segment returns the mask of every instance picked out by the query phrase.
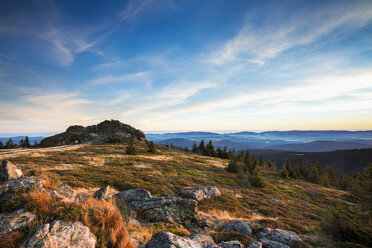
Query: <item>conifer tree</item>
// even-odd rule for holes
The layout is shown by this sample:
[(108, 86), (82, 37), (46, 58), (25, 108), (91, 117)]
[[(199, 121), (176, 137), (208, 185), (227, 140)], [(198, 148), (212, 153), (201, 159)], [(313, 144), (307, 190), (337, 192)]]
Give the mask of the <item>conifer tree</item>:
[(268, 164), (268, 168), (275, 170), (276, 170), (276, 166), (274, 162), (274, 160), (269, 160), (267, 164)]
[(31, 147), (30, 141), (28, 136), (26, 136), (23, 144), (24, 147)]
[(2, 142), (1, 141), (0, 139), (0, 149), (4, 148), (4, 146)]
[(20, 148), (21, 147), (24, 147), (24, 140), (22, 138), (19, 143)]
[(134, 155), (137, 154), (137, 150), (135, 144), (135, 139), (133, 135), (132, 135), (127, 148), (126, 150), (126, 154)]
[(255, 170), (256, 167), (259, 167), (259, 161), (255, 158), (254, 157), (253, 161), (248, 169), (249, 169), (249, 173), (252, 175), (254, 170)]
[(263, 166), (265, 162), (263, 153), (261, 152), (260, 156), (259, 157), (259, 165), (262, 166)]
[(199, 154), (199, 149), (197, 145), (196, 146), (196, 141), (193, 145), (192, 150), (193, 153), (195, 153)]
[(206, 151), (204, 139), (202, 140), (201, 140), (198, 148), (199, 152), (199, 154), (204, 155), (206, 155)]
[(302, 158), (300, 158), (296, 163), (295, 167), (294, 168), (294, 174), (296, 174), (297, 178), (303, 179), (304, 177), (304, 172), (303, 174), (304, 169), (303, 167)]
[(291, 165), (290, 160), (291, 159), (287, 158), (285, 163), (284, 166), (286, 170), (288, 173), (289, 177), (293, 178), (297, 178), (297, 176), (294, 171)]
[(249, 171), (252, 163), (251, 155), (250, 155), (249, 151), (246, 151), (244, 158), (244, 167), (247, 172)]
[(256, 166), (252, 173), (251, 180), (253, 186), (258, 187), (260, 188), (265, 186), (265, 182), (263, 178), (261, 173), (261, 169), (260, 166)]
[(238, 164), (236, 159), (234, 158), (232, 158), (229, 163), (227, 168), (225, 169), (229, 172), (238, 172)]
[(280, 176), (283, 178), (288, 179), (289, 178), (289, 174), (285, 166), (283, 166), (282, 170), (280, 172)]
[(14, 148), (15, 146), (12, 139), (11, 138), (6, 142), (5, 147), (5, 148), (10, 149), (10, 148)]
[(148, 142), (148, 152), (152, 153), (156, 153), (157, 152), (156, 149), (155, 145), (153, 141), (149, 141), (151, 142)]

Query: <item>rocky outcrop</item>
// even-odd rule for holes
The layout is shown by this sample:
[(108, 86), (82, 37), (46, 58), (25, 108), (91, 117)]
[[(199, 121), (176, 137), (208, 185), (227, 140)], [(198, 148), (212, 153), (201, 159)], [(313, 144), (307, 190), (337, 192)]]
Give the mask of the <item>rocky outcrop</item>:
[(19, 209), (11, 213), (1, 213), (0, 216), (0, 237), (6, 236), (7, 235), (14, 231), (15, 231), (27, 228), (30, 223), (34, 221), (35, 217), (32, 213), (27, 212), (23, 209)]
[(58, 247), (81, 248), (94, 248), (96, 243), (96, 237), (90, 231), (88, 227), (77, 221), (68, 223), (58, 220), (56, 220), (49, 224), (42, 225), (30, 239), (24, 243), (24, 248), (41, 248)]
[(109, 185), (107, 185), (103, 187), (96, 191), (93, 195), (94, 198), (99, 200), (103, 200), (107, 201), (108, 194), (109, 189)]
[(129, 125), (120, 122), (116, 120), (107, 120), (95, 125), (85, 127), (76, 125), (75, 126), (71, 126), (63, 133), (59, 134), (43, 139), (40, 144), (42, 146), (52, 146), (73, 144), (80, 143), (104, 143), (122, 141), (127, 142), (132, 136), (139, 141), (146, 141), (145, 134), (141, 131)]
[(69, 186), (65, 184), (61, 184), (54, 190), (50, 191), (50, 195), (53, 197), (59, 198), (64, 200), (65, 201), (72, 201), (74, 198), (74, 190)]
[(2, 160), (0, 166), (0, 182), (9, 180), (16, 179), (23, 177), (23, 174), (21, 170), (16, 166), (9, 161), (5, 160)]
[(222, 248), (244, 248), (244, 247), (239, 241), (233, 240), (235, 241), (229, 241), (220, 243), (218, 246)]
[(186, 198), (190, 198), (196, 200), (196, 201), (200, 201), (207, 198), (211, 198), (216, 197), (221, 195), (221, 193), (219, 189), (217, 187), (213, 186), (208, 186), (204, 187), (196, 189), (192, 189), (184, 190), (178, 193), (183, 197)]
[(0, 201), (4, 200), (10, 197), (18, 190), (23, 188), (32, 187), (40, 190), (41, 191), (46, 191), (43, 187), (42, 182), (39, 177), (25, 177), (19, 179), (13, 180), (9, 180), (4, 183), (0, 185)]
[(126, 191), (117, 193), (113, 197), (118, 201), (124, 202), (126, 204), (133, 210), (137, 212), (137, 217), (142, 220), (150, 222), (166, 222), (173, 221), (177, 223), (183, 223), (187, 220), (194, 220), (196, 215), (197, 207), (197, 201), (190, 199), (184, 199), (172, 197), (152, 197), (150, 192), (142, 189), (134, 189)]
[[(263, 231), (258, 234), (258, 236), (264, 247), (290, 247), (292, 246), (294, 241), (302, 241), (299, 237), (295, 232), (286, 230), (276, 229), (265, 228)], [(279, 245), (268, 241), (273, 241), (284, 245), (286, 246), (277, 246)]]
[(267, 248), (290, 248), (290, 246), (284, 244), (276, 241), (270, 240), (266, 238), (261, 238), (260, 241), (262, 245), (262, 247)]
[(213, 244), (214, 242), (213, 238), (209, 235), (203, 234), (199, 232), (194, 232), (188, 237), (192, 240), (197, 242), (201, 245), (204, 246), (209, 244)]
[(255, 241), (251, 243), (248, 247), (249, 248), (262, 248), (262, 243), (257, 241)]
[(223, 231), (228, 232), (234, 231), (237, 232), (247, 235), (251, 236), (252, 234), (251, 226), (246, 222), (245, 221), (237, 220), (233, 220), (224, 226)]
[(169, 232), (157, 232), (152, 236), (151, 240), (148, 241), (145, 247), (146, 248), (202, 248), (202, 247), (198, 242), (194, 241), (189, 238), (185, 237), (181, 237)]
[(77, 193), (74, 199), (74, 201), (81, 203), (83, 203), (87, 201), (88, 199), (88, 194), (83, 192), (79, 193)]

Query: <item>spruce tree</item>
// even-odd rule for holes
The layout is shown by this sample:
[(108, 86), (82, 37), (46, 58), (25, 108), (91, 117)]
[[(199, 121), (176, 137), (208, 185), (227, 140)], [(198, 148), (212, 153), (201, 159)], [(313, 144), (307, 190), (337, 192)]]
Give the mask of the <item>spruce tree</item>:
[(0, 139), (0, 149), (3, 149), (4, 147), (3, 143), (2, 143)]
[(200, 141), (198, 149), (199, 150), (199, 154), (204, 155), (206, 155), (206, 151), (204, 139)]
[(263, 178), (261, 173), (261, 169), (260, 166), (256, 166), (252, 173), (251, 180), (253, 186), (258, 187), (260, 188), (265, 186), (265, 182)]
[(269, 160), (267, 164), (268, 166), (268, 168), (275, 170), (276, 170), (276, 166), (274, 162), (274, 160)]
[(283, 178), (288, 179), (289, 178), (289, 174), (285, 166), (283, 166), (282, 170), (280, 172), (280, 176)]
[(302, 158), (300, 158), (297, 162), (294, 168), (294, 173), (296, 174), (297, 178), (303, 179), (304, 177), (304, 170), (302, 162)]
[(246, 151), (244, 158), (244, 168), (247, 173), (250, 169), (252, 162), (251, 156), (249, 152), (250, 151)]
[(5, 148), (10, 149), (15, 147), (15, 146), (12, 139), (11, 138), (6, 142), (5, 147)]
[(192, 150), (193, 153), (199, 154), (199, 150), (197, 144), (196, 146), (196, 141), (193, 145)]
[(263, 166), (265, 162), (263, 153), (261, 153), (259, 157), (259, 165), (262, 166)]
[(27, 147), (31, 147), (29, 138), (30, 137), (26, 136), (24, 141), (23, 146), (27, 148)]
[(151, 142), (148, 142), (148, 152), (152, 153), (156, 153), (157, 152), (156, 149), (155, 145), (153, 141), (149, 141)]
[(132, 135), (127, 148), (126, 150), (126, 154), (133, 155), (137, 154), (137, 150), (135, 144), (135, 140), (134, 135)]
[(229, 163), (227, 168), (225, 169), (229, 172), (237, 172), (238, 170), (238, 164), (236, 159), (234, 158), (232, 158)]

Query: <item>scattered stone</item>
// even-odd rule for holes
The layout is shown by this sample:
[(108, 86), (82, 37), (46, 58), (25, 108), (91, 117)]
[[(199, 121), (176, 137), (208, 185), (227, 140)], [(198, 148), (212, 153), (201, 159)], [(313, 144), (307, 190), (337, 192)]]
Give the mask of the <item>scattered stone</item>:
[(170, 222), (183, 223), (187, 220), (194, 220), (196, 215), (197, 207), (197, 201), (190, 199), (184, 199), (172, 197), (152, 197), (150, 193), (146, 190), (140, 189), (133, 189), (126, 191), (117, 193), (113, 196), (116, 200), (124, 203), (129, 206), (129, 208), (137, 212), (137, 216), (142, 220), (150, 222)]
[(133, 219), (131, 218), (128, 222), (129, 225), (136, 226), (140, 226), (141, 225), (139, 221), (135, 219)]
[(77, 194), (76, 193), (76, 197), (75, 195), (74, 201), (82, 203), (86, 202), (88, 200), (88, 196), (87, 193), (82, 192)]
[(105, 185), (107, 186), (102, 187), (97, 191), (93, 194), (93, 196), (95, 199), (107, 201), (108, 194), (109, 189), (109, 185)]
[(274, 201), (279, 201), (280, 199), (280, 197), (275, 195), (273, 198), (270, 199)]
[(213, 238), (209, 235), (206, 235), (199, 232), (194, 232), (188, 237), (192, 240), (198, 242), (200, 245), (205, 246), (203, 245), (213, 244), (214, 242)]
[(248, 247), (249, 248), (262, 248), (262, 243), (257, 241), (255, 241), (251, 243)]
[(290, 248), (290, 246), (284, 244), (279, 242), (270, 240), (266, 238), (261, 238), (259, 241), (261, 242), (263, 247), (266, 248)]
[(133, 238), (129, 238), (130, 242), (135, 246), (133, 247), (138, 247), (140, 245), (139, 241)]
[(65, 184), (61, 184), (61, 185), (57, 187), (57, 189), (50, 191), (50, 195), (53, 197), (59, 198), (64, 200), (67, 201), (72, 201), (74, 198), (74, 190), (69, 186)]
[(25, 188), (32, 187), (37, 189), (40, 191), (45, 191), (45, 189), (44, 189), (41, 181), (40, 178), (36, 177), (32, 176), (34, 177), (24, 177), (19, 179), (13, 180), (9, 180), (4, 183), (0, 185), (0, 199), (1, 201), (9, 198), (18, 190)]
[(180, 195), (185, 198), (189, 198), (193, 199), (197, 201), (200, 201), (207, 198), (212, 198), (216, 197), (221, 196), (221, 192), (220, 191), (217, 187), (213, 186), (208, 186), (197, 189), (192, 189), (186, 190), (179, 192)]
[(220, 243), (219, 246), (222, 248), (244, 248), (244, 247), (239, 241), (235, 240), (233, 241), (229, 241)]
[(16, 179), (23, 177), (23, 173), (22, 172), (19, 168), (9, 161), (5, 160), (3, 160), (2, 162), (1, 160), (0, 171), (0, 181), (5, 181), (9, 180)]
[(251, 226), (246, 222), (241, 220), (234, 220), (225, 225), (223, 231), (228, 232), (234, 231), (237, 232), (247, 235), (251, 236), (252, 234)]
[[(279, 229), (275, 229), (265, 228), (263, 231), (258, 234), (258, 237), (262, 239), (263, 238), (265, 238), (269, 240), (278, 242), (284, 244), (288, 246), (292, 246), (294, 240), (301, 241), (301, 240), (297, 234), (295, 232), (291, 231), (283, 230)], [(265, 243), (263, 242), (262, 242), (263, 244)]]
[(32, 213), (27, 212), (23, 209), (19, 209), (11, 213), (1, 213), (0, 216), (0, 237), (3, 237), (9, 234), (14, 231), (27, 228), (27, 227), (30, 223), (34, 221), (35, 217)]
[(202, 248), (202, 246), (197, 242), (190, 239), (186, 237), (181, 237), (169, 232), (157, 232), (152, 236), (151, 240), (148, 241), (145, 247), (146, 248)]
[(60, 220), (56, 220), (49, 224), (42, 225), (30, 239), (24, 243), (24, 248), (41, 248), (58, 247), (81, 248), (94, 248), (96, 243), (96, 237), (90, 231), (88, 227), (77, 221), (67, 223)]

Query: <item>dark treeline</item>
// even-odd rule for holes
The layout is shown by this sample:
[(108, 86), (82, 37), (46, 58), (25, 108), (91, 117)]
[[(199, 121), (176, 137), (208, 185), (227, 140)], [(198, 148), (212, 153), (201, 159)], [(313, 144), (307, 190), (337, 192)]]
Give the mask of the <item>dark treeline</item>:
[(0, 140), (0, 149), (9, 149), (21, 147), (22, 148), (27, 148), (35, 146), (37, 146), (36, 141), (34, 145), (31, 145), (30, 142), (28, 135), (27, 137), (26, 135), (25, 139), (21, 139), (19, 143), (19, 144), (14, 143), (12, 139), (13, 138), (9, 138), (9, 139), (5, 144), (5, 146)]
[[(191, 152), (202, 155), (216, 157), (230, 160), (227, 171), (247, 175), (252, 179), (254, 178), (258, 180), (256, 185), (260, 185), (260, 172), (261, 169), (271, 169), (276, 170), (276, 166), (273, 160), (265, 161), (263, 153), (257, 158), (250, 155), (249, 151), (241, 151), (237, 152), (233, 149), (228, 151), (226, 145), (222, 150), (219, 146), (216, 150), (211, 139), (206, 145), (204, 140), (201, 140), (199, 144), (194, 143)], [(327, 187), (331, 186), (343, 189), (347, 189), (353, 179), (358, 174), (345, 175), (341, 177), (337, 177), (332, 169), (328, 166), (323, 167), (319, 162), (315, 160), (310, 164), (304, 164), (301, 158), (297, 160), (295, 166), (292, 166), (289, 157), (282, 166), (280, 172), (281, 177), (287, 179), (299, 179), (313, 183), (322, 185)], [(185, 147), (186, 152), (191, 150)], [(252, 182), (253, 185), (256, 184)]]

